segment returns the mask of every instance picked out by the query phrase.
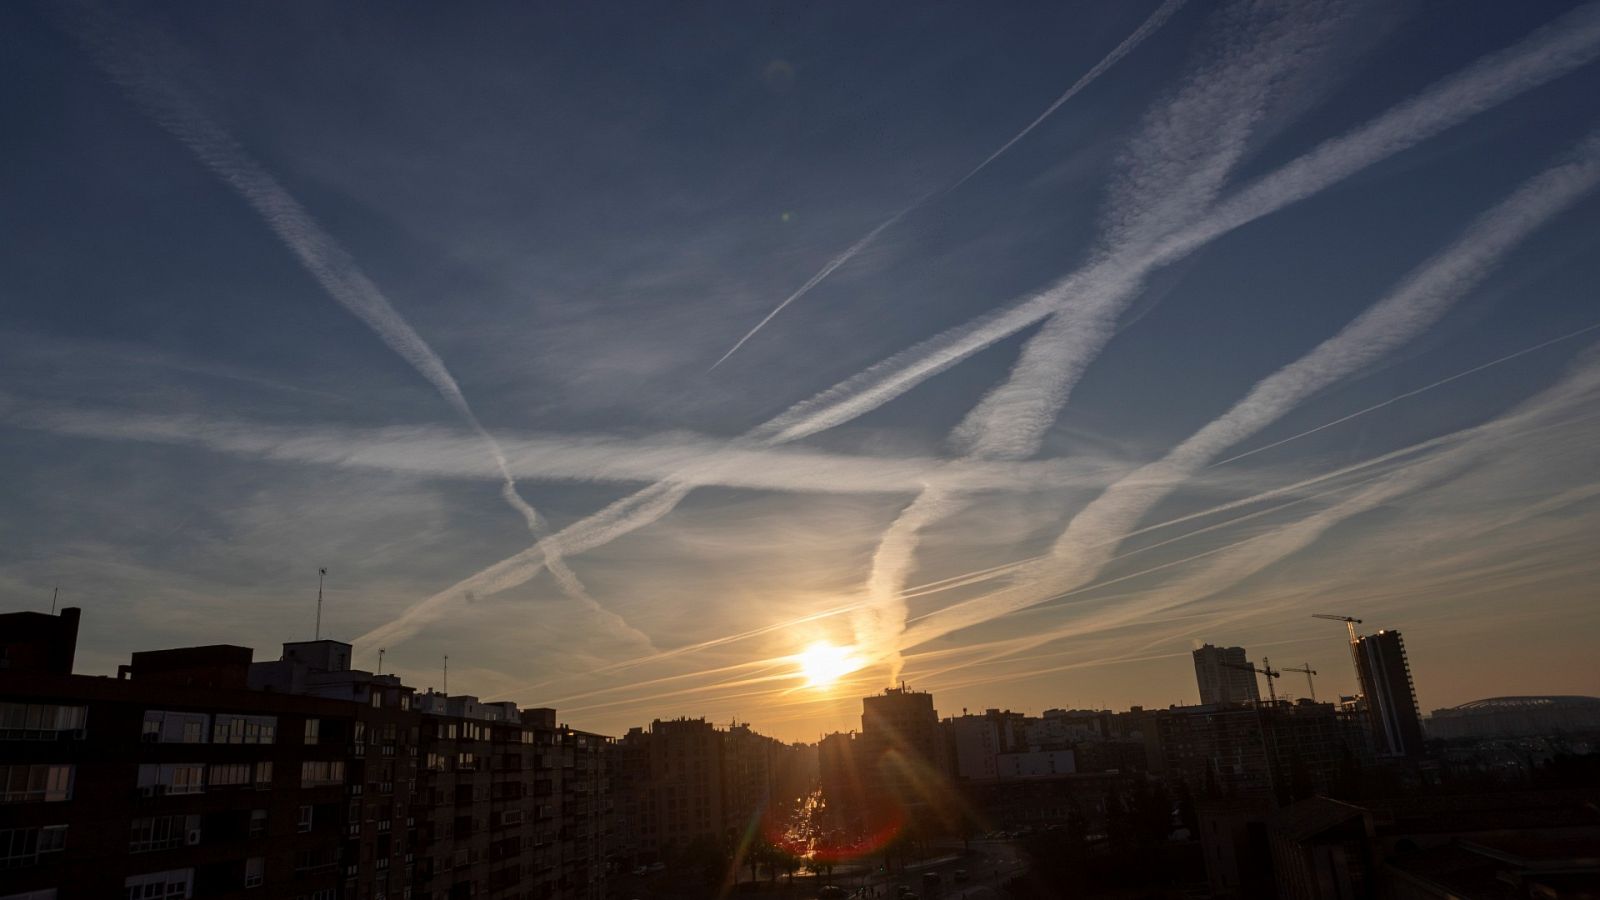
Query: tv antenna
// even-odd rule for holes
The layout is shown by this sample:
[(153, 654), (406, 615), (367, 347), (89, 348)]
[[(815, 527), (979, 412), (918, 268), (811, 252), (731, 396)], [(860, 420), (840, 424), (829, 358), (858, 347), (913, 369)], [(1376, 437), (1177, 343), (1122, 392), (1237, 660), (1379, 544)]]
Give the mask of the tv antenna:
[(325, 577), (328, 571), (326, 567), (319, 567), (319, 582), (317, 599), (316, 618), (314, 637), (315, 640), (320, 640), (320, 624), (323, 599), (323, 585)]

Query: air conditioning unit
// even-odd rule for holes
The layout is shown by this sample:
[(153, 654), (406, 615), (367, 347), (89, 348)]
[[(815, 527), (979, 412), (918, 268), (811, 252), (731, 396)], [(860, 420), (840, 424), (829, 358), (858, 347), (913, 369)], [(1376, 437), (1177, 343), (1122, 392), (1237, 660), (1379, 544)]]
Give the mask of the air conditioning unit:
[(187, 845), (191, 846), (198, 845), (201, 841), (202, 833), (200, 829), (191, 829), (187, 831), (185, 841)]

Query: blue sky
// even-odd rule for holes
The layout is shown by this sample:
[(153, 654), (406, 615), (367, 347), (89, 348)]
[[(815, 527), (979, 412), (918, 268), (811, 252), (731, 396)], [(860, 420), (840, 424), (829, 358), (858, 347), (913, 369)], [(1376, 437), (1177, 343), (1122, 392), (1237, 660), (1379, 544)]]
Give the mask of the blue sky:
[[(1593, 692), (1600, 467), (1595, 456), (1600, 208), (1600, 9), (1591, 3), (1168, 3), (393, 7), (385, 4), (7, 5), (0, 13), (0, 463), (0, 594), (11, 609), (47, 606), (52, 588), (87, 611), (79, 668), (107, 673), (133, 649), (212, 642), (251, 643), (262, 657), (310, 632), (317, 567), (330, 568), (324, 630), (426, 687), (448, 652), (457, 690), (564, 708), (571, 722), (614, 731), (659, 715), (738, 716), (787, 737), (851, 725), (862, 695), (898, 676), (935, 692), (940, 709), (1160, 704), (1193, 698), (1188, 649), (1212, 641), (1320, 669), (1319, 696), (1354, 688), (1338, 631), (1308, 614), (1339, 611), (1406, 632), (1424, 708), (1506, 693)], [(821, 640), (843, 647), (856, 672), (831, 689), (804, 685), (794, 656)]]

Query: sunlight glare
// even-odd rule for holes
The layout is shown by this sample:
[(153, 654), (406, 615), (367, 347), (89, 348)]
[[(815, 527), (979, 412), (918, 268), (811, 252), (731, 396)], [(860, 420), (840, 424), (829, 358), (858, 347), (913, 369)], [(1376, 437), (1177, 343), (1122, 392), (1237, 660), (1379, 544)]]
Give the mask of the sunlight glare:
[(827, 688), (844, 676), (861, 667), (862, 663), (853, 653), (851, 648), (836, 646), (824, 640), (810, 645), (797, 656), (801, 674), (805, 675), (807, 687)]

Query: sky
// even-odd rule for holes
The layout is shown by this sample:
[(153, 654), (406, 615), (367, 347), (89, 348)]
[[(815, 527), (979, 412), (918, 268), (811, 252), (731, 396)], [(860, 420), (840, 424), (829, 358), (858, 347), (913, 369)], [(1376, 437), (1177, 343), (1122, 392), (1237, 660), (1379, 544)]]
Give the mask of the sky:
[(82, 606), (78, 671), (109, 674), (135, 650), (232, 642), (274, 659), (280, 643), (314, 636), (319, 567), (328, 569), (320, 632), (416, 686), (450, 690), (557, 709), (571, 725), (614, 734), (661, 717), (702, 716), (797, 740), (858, 726), (861, 697), (898, 681), (933, 693), (939, 710), (1155, 707), (1197, 701), (1190, 650), (1209, 641), (1318, 675), (1284, 674), (1279, 693), (1327, 698), (1356, 689), (1338, 613), (1403, 633), (1424, 710), (1505, 694), (1600, 693), (1600, 551), (1600, 3), (1163, 1), (1115, 3), (647, 4), (3, 4), (0, 24), (0, 595), (7, 610)]

